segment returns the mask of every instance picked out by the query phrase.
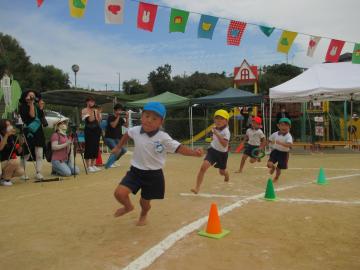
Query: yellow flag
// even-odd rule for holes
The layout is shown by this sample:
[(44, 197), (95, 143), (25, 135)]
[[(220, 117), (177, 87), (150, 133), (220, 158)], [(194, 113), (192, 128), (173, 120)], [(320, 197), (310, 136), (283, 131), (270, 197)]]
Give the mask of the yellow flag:
[(84, 16), (87, 3), (87, 0), (69, 0), (70, 15), (75, 18), (80, 18)]
[(296, 37), (298, 33), (284, 30), (279, 40), (278, 44), (277, 51), (284, 53), (288, 53), (292, 45), (292, 44)]

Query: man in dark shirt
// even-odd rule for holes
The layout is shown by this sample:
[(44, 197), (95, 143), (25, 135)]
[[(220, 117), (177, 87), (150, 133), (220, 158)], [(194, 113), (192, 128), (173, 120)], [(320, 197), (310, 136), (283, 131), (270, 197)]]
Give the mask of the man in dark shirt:
[(276, 123), (278, 123), (279, 122), (281, 118), (286, 118), (290, 119), (289, 113), (286, 110), (285, 106), (283, 104), (281, 107), (281, 110), (277, 113), (276, 118)]
[[(128, 113), (124, 111), (124, 107), (120, 104), (116, 104), (114, 107), (114, 114), (109, 116), (107, 120), (107, 126), (105, 131), (105, 135), (104, 142), (111, 150), (117, 145), (122, 136), (122, 126), (126, 127), (127, 129), (128, 125)], [(120, 159), (121, 156), (125, 154), (127, 150), (123, 147), (119, 153), (116, 158), (116, 160)], [(117, 167), (113, 165), (112, 165), (112, 167)], [(125, 119), (124, 121), (124, 117), (125, 115)]]

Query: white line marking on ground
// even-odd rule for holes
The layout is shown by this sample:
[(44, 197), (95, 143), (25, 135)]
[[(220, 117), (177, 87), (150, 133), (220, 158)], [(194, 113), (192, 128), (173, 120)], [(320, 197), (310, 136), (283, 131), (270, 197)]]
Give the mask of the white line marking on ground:
[(190, 193), (180, 193), (180, 196), (184, 196), (199, 197), (214, 198), (218, 197), (219, 198), (246, 198), (246, 196), (232, 195), (224, 195), (216, 194), (200, 193), (196, 194)]
[[(360, 171), (360, 168), (322, 168), (326, 171)], [(301, 168), (293, 167), (294, 168), (289, 168), (286, 170), (318, 170), (321, 168)], [(268, 167), (253, 167), (256, 169), (268, 169)]]
[(304, 203), (323, 204), (336, 204), (353, 205), (360, 205), (360, 201), (348, 201), (330, 200), (323, 200), (309, 199), (293, 198), (290, 198), (286, 199), (278, 199), (276, 200), (281, 202), (300, 203)]
[[(208, 216), (199, 219), (179, 229), (171, 234), (154, 246), (126, 266), (123, 270), (140, 270), (145, 268), (149, 266), (158, 258), (168, 249), (174, 245), (177, 241), (183, 238), (205, 224), (207, 222)], [(219, 215), (221, 216), (233, 210), (242, 206), (247, 203), (251, 200), (255, 200), (264, 197), (264, 192), (259, 194), (247, 197), (227, 206), (226, 206), (219, 211)], [(305, 185), (303, 184), (299, 184), (297, 185), (289, 186), (281, 188), (276, 189), (277, 192), (295, 188)], [(341, 177), (345, 178), (349, 177), (360, 176), (360, 174), (355, 174), (353, 175), (349, 175), (333, 177), (326, 178), (329, 180), (334, 179), (338, 179)], [(307, 182), (306, 185), (314, 182)]]

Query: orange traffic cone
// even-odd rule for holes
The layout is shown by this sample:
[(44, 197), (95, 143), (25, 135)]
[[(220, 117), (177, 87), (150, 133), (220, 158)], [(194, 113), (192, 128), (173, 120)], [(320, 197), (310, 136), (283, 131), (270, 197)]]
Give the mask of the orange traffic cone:
[(103, 164), (101, 152), (99, 147), (98, 156), (96, 160), (96, 166), (103, 166)]
[(218, 213), (217, 207), (215, 203), (212, 203), (210, 209), (206, 231), (202, 230), (197, 233), (201, 236), (203, 236), (218, 239), (222, 238), (227, 235), (230, 231), (221, 228), (220, 219)]

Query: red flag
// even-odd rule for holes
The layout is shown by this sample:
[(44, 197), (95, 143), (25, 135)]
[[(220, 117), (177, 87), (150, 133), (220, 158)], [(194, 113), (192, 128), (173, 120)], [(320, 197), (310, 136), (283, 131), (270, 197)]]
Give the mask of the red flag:
[(343, 47), (345, 43), (345, 41), (338, 40), (332, 39), (328, 48), (325, 61), (328, 62), (338, 62), (339, 57), (341, 53)]
[(152, 4), (140, 2), (139, 5), (137, 21), (137, 27), (144, 30), (152, 32), (153, 30), (154, 25), (156, 17), (157, 9), (158, 6)]
[(37, 0), (37, 6), (40, 7), (43, 3), (44, 0)]
[(241, 39), (246, 27), (246, 23), (242, 22), (236, 21), (231, 20), (231, 21), (228, 28), (227, 39), (227, 44), (230, 45), (239, 46), (240, 44)]

